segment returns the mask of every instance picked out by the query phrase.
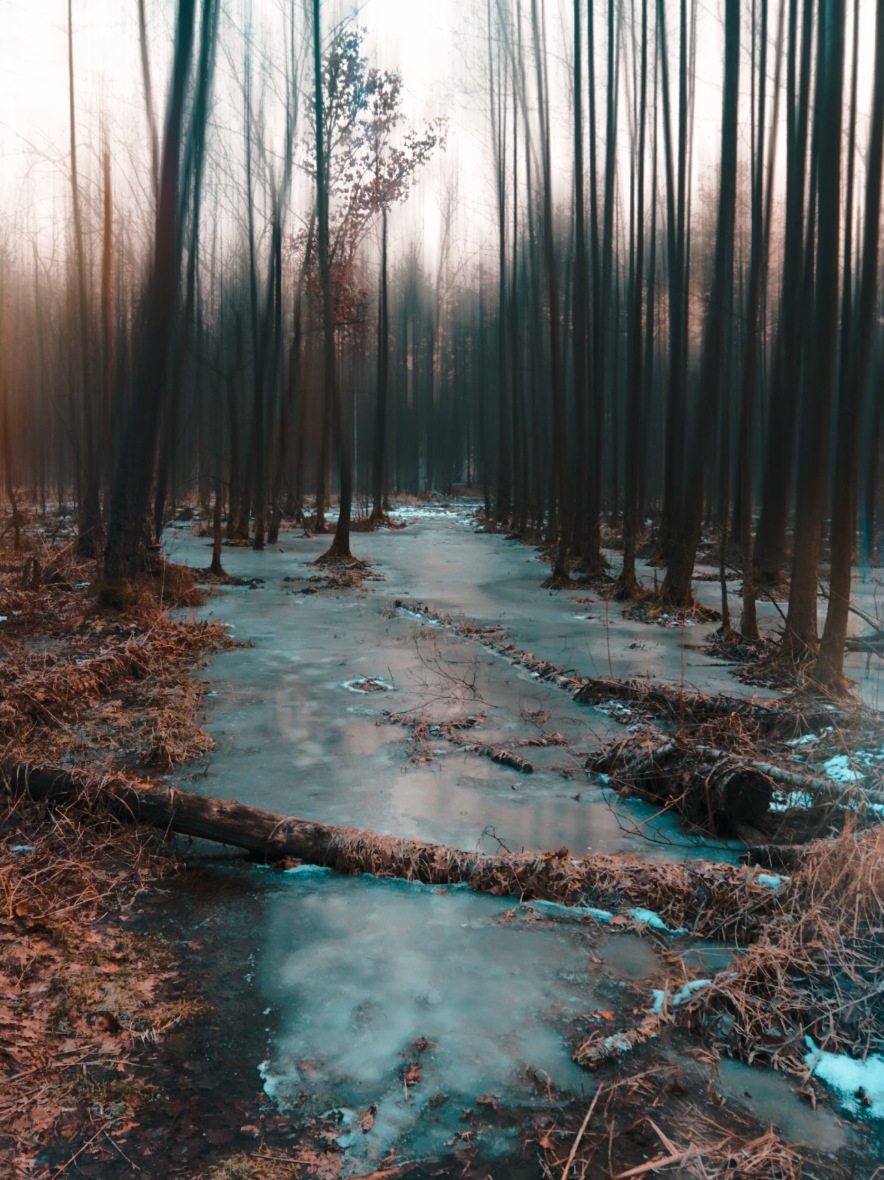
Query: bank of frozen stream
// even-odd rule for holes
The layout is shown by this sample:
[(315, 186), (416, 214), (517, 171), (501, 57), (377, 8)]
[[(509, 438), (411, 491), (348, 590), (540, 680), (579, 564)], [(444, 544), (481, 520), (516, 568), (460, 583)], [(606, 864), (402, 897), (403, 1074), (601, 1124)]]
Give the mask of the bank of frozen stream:
[[(624, 731), (603, 711), (590, 709), (475, 643), (395, 608), (395, 600), (415, 600), (455, 617), (503, 625), (517, 647), (586, 675), (651, 676), (712, 691), (747, 692), (699, 650), (706, 628), (668, 630), (628, 621), (584, 592), (550, 594), (538, 588), (545, 571), (530, 550), (499, 537), (477, 537), (465, 517), (417, 512), (406, 530), (354, 536), (354, 549), (384, 577), (357, 590), (303, 593), (329, 540), (286, 533), (272, 550), (224, 549), (227, 572), (262, 582), (225, 589), (202, 610), (253, 646), (224, 651), (210, 660), (206, 726), (218, 746), (204, 773), (184, 777), (185, 788), (300, 817), (472, 849), (569, 848), (575, 856), (590, 851), (631, 852), (648, 859), (731, 858), (734, 850), (693, 840), (640, 803), (623, 803), (582, 771), (582, 754)], [(664, 963), (648, 939), (552, 923), (496, 898), (368, 878), (343, 879), (318, 870), (282, 874), (266, 895), (264, 925), (254, 932), (255, 984), (268, 1013), (270, 1044), (261, 1069), (267, 1096), (292, 1109), (309, 1093), (313, 1103), (340, 1111), (340, 1142), (355, 1173), (394, 1150), (398, 1157), (438, 1156), (457, 1144), (476, 1143), (488, 1159), (514, 1150), (511, 1125), (494, 1117), (497, 1104), (524, 1111), (553, 1093), (590, 1094), (594, 1079), (574, 1066), (570, 1055), (592, 1012), (640, 1002)], [(441, 739), (415, 751), (404, 728), (384, 721), (385, 710), (420, 715), (435, 723), (468, 713), (486, 717), (472, 740), (503, 745), (554, 731), (565, 745), (525, 748), (536, 772), (524, 776)], [(207, 542), (178, 529), (165, 537), (171, 558), (195, 566), (208, 564)], [(410, 1064), (417, 1065), (421, 1081), (405, 1086)], [(357, 691), (375, 679), (379, 691)]]

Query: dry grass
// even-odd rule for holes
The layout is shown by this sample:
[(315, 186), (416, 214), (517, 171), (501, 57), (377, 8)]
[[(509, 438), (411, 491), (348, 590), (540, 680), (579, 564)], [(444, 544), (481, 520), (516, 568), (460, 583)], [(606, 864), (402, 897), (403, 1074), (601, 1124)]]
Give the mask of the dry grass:
[(142, 891), (175, 867), (154, 837), (115, 818), (101, 807), (82, 799), (52, 810), (4, 798), (0, 815), (0, 1059), (0, 1171), (4, 1175), (48, 1176), (61, 1173), (39, 1159), (45, 1148), (89, 1144), (89, 1156), (108, 1150), (108, 1140), (123, 1142), (138, 1124), (138, 1109), (154, 1094), (138, 1061), (139, 1048), (193, 1015), (199, 1006), (176, 990), (177, 976), (173, 956), (164, 941), (136, 936), (125, 926), (125, 915)]
[(806, 1034), (828, 1051), (848, 1053), (857, 1058), (884, 1051), (884, 832), (879, 828), (857, 835), (848, 833), (831, 842), (818, 842), (809, 848), (799, 871), (780, 889), (779, 910), (758, 930), (740, 961), (682, 1007), (685, 1022), (712, 1030), (748, 1061), (759, 1059), (802, 1072)]
[[(137, 1127), (139, 1109), (156, 1097), (140, 1052), (198, 1011), (199, 1004), (181, 993), (175, 957), (165, 942), (132, 932), (126, 921), (140, 894), (174, 867), (155, 836), (113, 816), (95, 795), (83, 794), (61, 806), (41, 806), (0, 795), (0, 1174), (45, 1177), (66, 1174), (80, 1161), (119, 1158)], [(167, 768), (206, 750), (208, 740), (196, 720), (202, 691), (185, 673), (204, 652), (227, 641), (221, 629), (171, 619), (167, 608), (199, 600), (190, 572), (165, 564), (136, 584), (123, 612), (97, 608), (94, 566), (75, 560), (71, 543), (30, 549), (30, 554), (0, 553), (0, 692), (0, 753), (7, 761), (76, 766), (99, 774), (122, 764)]]
[(35, 589), (14, 584), (28, 578), (28, 561), (5, 559), (6, 589), (0, 590), (0, 611), (7, 619), (0, 632), (0, 753), (7, 758), (101, 770), (124, 763), (166, 769), (206, 753), (212, 746), (196, 720), (202, 691), (186, 674), (204, 653), (230, 643), (222, 627), (171, 618), (169, 606), (192, 602), (197, 591), (189, 572), (166, 564), (156, 576), (146, 575), (124, 612), (97, 608), (94, 583), (86, 579), (88, 568), (74, 562), (69, 549), (63, 557), (70, 574), (62, 589), (44, 586)]
[(550, 1180), (592, 1180), (598, 1176), (615, 1180), (664, 1175), (712, 1180), (734, 1177), (743, 1180), (801, 1180), (804, 1160), (770, 1129), (760, 1134), (757, 1124), (730, 1108), (726, 1119), (719, 1119), (709, 1103), (701, 1105), (691, 1096), (678, 1068), (657, 1066), (599, 1086), (576, 1132), (570, 1128), (557, 1135), (548, 1133), (540, 1138), (544, 1175)]

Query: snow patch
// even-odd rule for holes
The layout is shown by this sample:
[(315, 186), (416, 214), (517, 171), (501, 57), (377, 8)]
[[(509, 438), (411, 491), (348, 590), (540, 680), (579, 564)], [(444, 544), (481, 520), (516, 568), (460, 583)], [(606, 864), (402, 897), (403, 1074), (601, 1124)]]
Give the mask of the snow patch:
[(672, 1006), (677, 1007), (688, 1000), (693, 994), (706, 988), (711, 985), (712, 979), (696, 979), (687, 982), (683, 986), (672, 998)]
[(873, 1118), (884, 1118), (884, 1056), (877, 1054), (869, 1055), (865, 1061), (858, 1061), (844, 1054), (833, 1054), (818, 1048), (809, 1036), (804, 1041), (810, 1051), (804, 1057), (805, 1064), (815, 1076), (826, 1082), (841, 1098), (843, 1107), (856, 1115), (866, 1109)]
[(777, 891), (781, 888), (782, 884), (790, 879), (781, 875), (760, 873), (755, 878), (754, 883), (762, 887)]
[(846, 784), (855, 782), (864, 778), (863, 774), (850, 768), (850, 759), (848, 755), (844, 754), (834, 756), (823, 763), (823, 769), (828, 777), (837, 782)]
[(643, 923), (656, 930), (667, 933), (680, 934), (687, 933), (686, 928), (670, 928), (656, 912), (642, 908), (633, 908), (628, 911), (629, 916), (635, 921)]
[(770, 811), (786, 811), (792, 809), (807, 809), (814, 805), (814, 799), (812, 795), (806, 792), (797, 791), (783, 794), (777, 799), (771, 801), (770, 806)]
[(529, 909), (541, 916), (555, 917), (566, 921), (579, 922), (588, 917), (603, 923), (610, 922), (613, 916), (611, 912), (594, 907), (568, 906), (553, 902), (541, 900), (525, 903), (525, 908)]

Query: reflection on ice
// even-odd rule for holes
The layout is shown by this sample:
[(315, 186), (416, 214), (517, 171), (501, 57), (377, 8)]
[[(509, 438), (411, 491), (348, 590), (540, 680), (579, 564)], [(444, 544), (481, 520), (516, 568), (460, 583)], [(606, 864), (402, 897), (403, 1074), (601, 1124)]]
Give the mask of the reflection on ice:
[[(273, 907), (262, 978), (263, 989), (278, 1013), (279, 1030), (261, 1070), (267, 1094), (284, 1107), (295, 1103), (303, 1092), (342, 1109), (352, 1131), (341, 1130), (351, 1156), (373, 1161), (381, 1159), (393, 1144), (412, 1155), (443, 1149), (459, 1126), (462, 1112), (482, 1095), (496, 1095), (510, 1105), (529, 1104), (550, 1085), (579, 1094), (593, 1088), (590, 1080), (571, 1060), (563, 1028), (603, 1002), (589, 987), (587, 950), (574, 930), (505, 920), (509, 902), (468, 892), (362, 877), (349, 879), (327, 874), (295, 873)], [(371, 1106), (377, 1107), (370, 1133), (361, 1131), (358, 1118)], [(414, 1064), (421, 1079), (405, 1087), (406, 1070)]]

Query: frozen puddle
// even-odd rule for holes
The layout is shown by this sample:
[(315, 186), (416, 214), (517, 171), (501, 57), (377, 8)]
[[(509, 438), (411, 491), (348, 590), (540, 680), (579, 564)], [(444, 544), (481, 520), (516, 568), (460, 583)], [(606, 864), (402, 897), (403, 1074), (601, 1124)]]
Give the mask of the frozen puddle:
[[(477, 895), (462, 889), (442, 889), (369, 877), (345, 878), (321, 871), (289, 874), (271, 909), (260, 982), (279, 1024), (261, 1069), (266, 1094), (284, 1110), (298, 1105), (308, 1093), (313, 1104), (340, 1112), (341, 1143), (357, 1172), (379, 1162), (393, 1147), (400, 1159), (445, 1154), (465, 1130), (486, 1156), (505, 1154), (514, 1148), (513, 1133), (468, 1118), (492, 1104), (477, 1104), (480, 1096), (514, 1109), (548, 1101), (548, 1087), (580, 1096), (595, 1089), (592, 1079), (572, 1062), (566, 1032), (568, 1025), (611, 1003), (590, 986), (588, 948), (584, 935), (570, 927), (506, 918), (513, 901)], [(596, 977), (597, 988), (616, 986)], [(652, 968), (654, 959), (648, 948), (645, 963)]]

